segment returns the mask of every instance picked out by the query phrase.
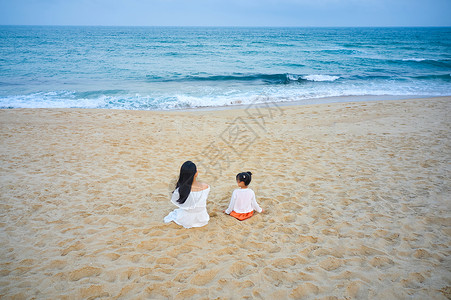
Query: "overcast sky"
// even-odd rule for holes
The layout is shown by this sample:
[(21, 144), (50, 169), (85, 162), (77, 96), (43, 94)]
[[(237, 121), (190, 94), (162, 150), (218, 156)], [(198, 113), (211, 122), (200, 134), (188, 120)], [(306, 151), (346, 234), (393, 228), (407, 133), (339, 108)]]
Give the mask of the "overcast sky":
[(23, 25), (120, 25), (143, 26), (451, 26), (451, 0), (0, 0), (0, 24)]

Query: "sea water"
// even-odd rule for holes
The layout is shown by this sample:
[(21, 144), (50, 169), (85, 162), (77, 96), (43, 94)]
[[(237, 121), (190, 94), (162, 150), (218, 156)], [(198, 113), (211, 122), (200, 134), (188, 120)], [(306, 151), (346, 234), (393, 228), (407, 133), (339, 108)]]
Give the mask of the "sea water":
[(75, 27), (53, 26), (0, 26), (0, 108), (38, 108), (62, 107), (124, 109), (170, 109), (255, 103), (269, 101), (277, 102), (296, 101), (302, 103), (316, 103), (327, 97), (360, 96), (434, 96), (451, 95), (451, 28), (271, 28), (225, 27)]

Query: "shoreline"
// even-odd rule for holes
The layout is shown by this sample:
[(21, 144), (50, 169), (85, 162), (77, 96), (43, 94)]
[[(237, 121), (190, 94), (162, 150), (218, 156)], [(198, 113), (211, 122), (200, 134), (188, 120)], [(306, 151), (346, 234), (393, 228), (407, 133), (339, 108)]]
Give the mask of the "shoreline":
[[(184, 108), (169, 110), (161, 110), (164, 111), (195, 111), (234, 110), (238, 110), (245, 109), (249, 107), (265, 107), (269, 102), (274, 106), (279, 106), (283, 107), (290, 106), (310, 106), (327, 104), (338, 103), (351, 103), (368, 102), (391, 101), (407, 100), (428, 99), (433, 99), (447, 97), (451, 97), (451, 95), (443, 96), (426, 96), (422, 95), (408, 96), (401, 96), (389, 95), (379, 96), (367, 95), (365, 96), (340, 96), (330, 97), (314, 98), (294, 101), (266, 102), (259, 102), (244, 104), (234, 104), (222, 106), (195, 107), (191, 108)], [(304, 103), (307, 101), (311, 101), (313, 103)]]
[(384, 95), (380, 96), (372, 95), (366, 95), (362, 96), (339, 96), (314, 98), (292, 101), (256, 101), (245, 104), (238, 104), (240, 103), (226, 105), (214, 106), (204, 106), (169, 109), (145, 109), (147, 110), (137, 109), (109, 108), (92, 108), (70, 107), (31, 107), (33, 108), (26, 107), (0, 108), (0, 110), (31, 109), (69, 109), (92, 110), (132, 111), (148, 111), (159, 112), (182, 111), (210, 111), (235, 110), (245, 109), (249, 107), (264, 107), (269, 103), (275, 106), (279, 106), (283, 107), (288, 106), (305, 106), (325, 104), (338, 103), (368, 102), (381, 101), (391, 101), (417, 99), (431, 99), (447, 97), (451, 97), (451, 95), (439, 96), (413, 95)]
[[(448, 299), (451, 295), (450, 269), (451, 220), (449, 199), (451, 166), (451, 97), (279, 106), (216, 110), (153, 111), (97, 109), (0, 109), (0, 175), (0, 298), (140, 298), (165, 299), (242, 297), (272, 299), (326, 298), (389, 299)], [(164, 224), (162, 218), (175, 208), (169, 200), (181, 165), (186, 160), (193, 160), (198, 168), (200, 180), (212, 186), (206, 207), (211, 218), (207, 226), (186, 230), (174, 223)], [(236, 188), (235, 173), (249, 170), (254, 174), (250, 187), (255, 191), (257, 202), (266, 211), (242, 222), (221, 212), (227, 208), (232, 191)]]

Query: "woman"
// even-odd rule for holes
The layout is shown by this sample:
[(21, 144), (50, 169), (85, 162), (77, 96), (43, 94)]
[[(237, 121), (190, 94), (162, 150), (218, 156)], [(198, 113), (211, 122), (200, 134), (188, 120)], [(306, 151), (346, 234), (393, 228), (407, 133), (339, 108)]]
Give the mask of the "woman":
[(186, 161), (181, 167), (180, 173), (176, 188), (173, 192), (171, 200), (172, 203), (179, 207), (170, 213), (164, 218), (164, 222), (168, 223), (172, 221), (186, 228), (197, 227), (201, 227), (207, 224), (209, 220), (209, 216), (206, 209), (206, 203), (210, 189), (209, 185), (197, 181), (198, 172), (195, 164), (190, 161)]

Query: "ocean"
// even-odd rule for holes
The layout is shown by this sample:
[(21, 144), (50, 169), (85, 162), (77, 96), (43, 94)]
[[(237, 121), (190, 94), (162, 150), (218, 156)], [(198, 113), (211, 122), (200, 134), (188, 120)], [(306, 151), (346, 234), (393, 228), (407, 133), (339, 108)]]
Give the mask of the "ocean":
[(340, 101), (346, 97), (356, 96), (364, 99), (368, 96), (391, 97), (439, 96), (451, 95), (451, 28), (301, 28), (201, 27), (118, 27), (34, 26), (0, 26), (0, 108), (90, 108), (150, 110), (182, 109), (196, 107), (211, 107), (262, 102), (292, 102), (310, 104), (328, 101)]

